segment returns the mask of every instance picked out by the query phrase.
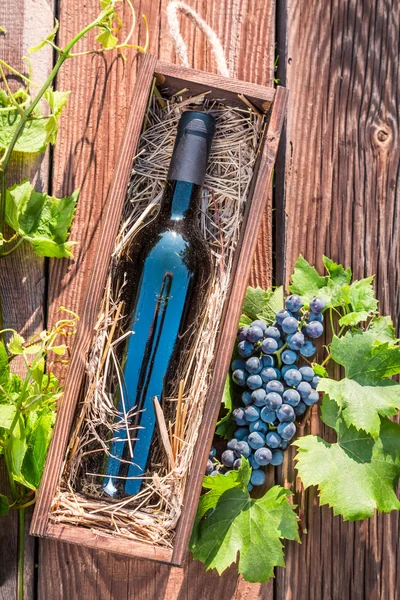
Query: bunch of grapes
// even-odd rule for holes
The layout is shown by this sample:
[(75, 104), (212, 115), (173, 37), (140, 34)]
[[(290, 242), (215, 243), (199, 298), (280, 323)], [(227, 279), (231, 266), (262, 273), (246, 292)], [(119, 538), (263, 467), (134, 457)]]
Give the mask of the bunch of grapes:
[(320, 378), (310, 366), (297, 366), (302, 357), (308, 359), (314, 355), (316, 351), (314, 340), (323, 334), (323, 311), (325, 307), (324, 299), (316, 297), (310, 301), (310, 310), (304, 310), (301, 298), (297, 295), (290, 295), (285, 302), (285, 308), (277, 312), (275, 323), (270, 327), (261, 319), (239, 328), (237, 350), (240, 357), (232, 362), (232, 378), (236, 385), (243, 388), (241, 398), (243, 406), (235, 409), (232, 414), (237, 427), (233, 438), (227, 444), (227, 448), (222, 454), (220, 463), (216, 458), (216, 450), (212, 448), (207, 465), (206, 473), (211, 475), (239, 468), (243, 456), (248, 459), (252, 468), (250, 488), (263, 485), (265, 481), (265, 472), (263, 468), (268, 465), (279, 466), (283, 461), (283, 454), (296, 432), (295, 420), (305, 413), (308, 407), (317, 403), (319, 398), (316, 388)]

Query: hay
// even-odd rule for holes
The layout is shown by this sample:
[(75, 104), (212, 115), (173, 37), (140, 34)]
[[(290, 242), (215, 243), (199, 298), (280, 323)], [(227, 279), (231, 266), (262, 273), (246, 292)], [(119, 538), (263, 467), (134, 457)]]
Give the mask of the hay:
[[(164, 99), (155, 88), (148, 108), (145, 124), (127, 193), (120, 230), (116, 240), (108, 279), (87, 365), (86, 390), (80, 403), (64, 466), (63, 473), (51, 510), (50, 521), (87, 527), (91, 530), (171, 548), (175, 529), (180, 514), (186, 481), (190, 467), (209, 385), (214, 356), (215, 341), (229, 285), (234, 253), (240, 234), (240, 227), (265, 119), (244, 99), (242, 108), (225, 106), (222, 102), (209, 102), (205, 94), (184, 100), (180, 97)], [(150, 457), (151, 471), (145, 474), (141, 491), (137, 495), (116, 501), (105, 500), (102, 496), (99, 465), (108, 451), (106, 440), (123, 426), (127, 428), (132, 413), (125, 414), (123, 423), (117, 419), (118, 413), (114, 405), (115, 386), (119, 386), (121, 377), (115, 348), (129, 333), (122, 332), (123, 304), (114, 281), (117, 264), (136, 232), (156, 216), (171, 156), (177, 124), (182, 111), (191, 108), (205, 110), (215, 116), (217, 128), (201, 202), (201, 230), (210, 247), (214, 269), (211, 290), (204, 314), (199, 318), (192, 336), (190, 349), (184, 353), (178, 371), (179, 377), (167, 387), (173, 390), (172, 398), (164, 398), (157, 414), (157, 444)], [(132, 427), (127, 437), (134, 438)]]

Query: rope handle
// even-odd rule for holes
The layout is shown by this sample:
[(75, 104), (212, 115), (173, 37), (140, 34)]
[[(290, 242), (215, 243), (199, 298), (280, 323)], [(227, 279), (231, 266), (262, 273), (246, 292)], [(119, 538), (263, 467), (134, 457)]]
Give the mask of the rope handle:
[(230, 77), (230, 75), (225, 56), (220, 40), (214, 31), (198, 14), (195, 10), (183, 2), (177, 0), (173, 0), (168, 5), (166, 11), (169, 26), (170, 34), (174, 42), (176, 50), (182, 66), (189, 67), (188, 54), (187, 46), (181, 34), (178, 17), (178, 13), (182, 12), (192, 20), (206, 36), (211, 45), (216, 60), (219, 73), (223, 76)]

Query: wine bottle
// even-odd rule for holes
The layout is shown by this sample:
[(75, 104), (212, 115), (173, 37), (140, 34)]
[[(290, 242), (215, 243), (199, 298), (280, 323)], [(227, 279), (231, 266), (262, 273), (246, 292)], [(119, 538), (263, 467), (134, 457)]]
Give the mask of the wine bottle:
[(105, 474), (103, 489), (105, 494), (113, 498), (139, 493), (142, 483), (142, 476), (146, 469), (156, 423), (153, 398), (160, 400), (163, 393), (177, 376), (176, 370), (180, 357), (193, 339), (194, 326), (205, 306), (205, 300), (210, 287), (212, 267), (209, 248), (200, 231), (199, 222), (200, 199), (212, 140), (215, 130), (215, 122), (212, 116), (203, 112), (186, 111), (180, 117), (171, 161), (158, 215), (134, 237), (119, 264), (117, 280), (122, 287), (126, 325), (123, 329), (131, 332), (119, 353), (123, 384), (116, 387), (115, 400), (120, 417), (104, 464)]

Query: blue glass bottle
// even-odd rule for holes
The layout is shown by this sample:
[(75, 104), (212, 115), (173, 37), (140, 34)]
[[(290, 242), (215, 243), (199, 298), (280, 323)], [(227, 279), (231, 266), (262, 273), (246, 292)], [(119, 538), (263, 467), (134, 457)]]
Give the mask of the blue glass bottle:
[[(185, 112), (180, 119), (168, 176), (158, 216), (136, 235), (119, 265), (118, 279), (120, 283), (125, 282), (122, 294), (126, 319), (124, 330), (132, 332), (120, 353), (121, 369), (123, 373), (122, 393), (117, 389), (115, 398), (120, 416), (121, 423), (110, 445), (110, 455), (105, 462), (104, 493), (113, 498), (137, 494), (142, 484), (141, 477), (146, 470), (156, 422), (153, 397), (159, 400), (171, 381), (176, 379), (176, 368), (180, 357), (193, 338), (195, 322), (203, 310), (211, 279), (211, 260), (208, 246), (201, 234), (198, 221), (201, 195), (210, 147), (215, 128), (214, 120), (210, 115), (199, 112)], [(123, 416), (128, 412), (129, 443)]]

